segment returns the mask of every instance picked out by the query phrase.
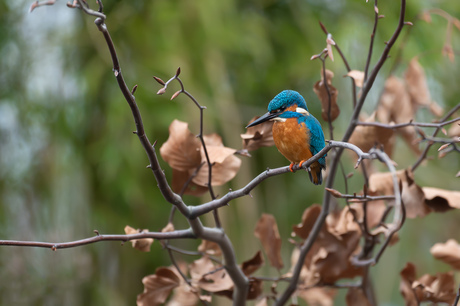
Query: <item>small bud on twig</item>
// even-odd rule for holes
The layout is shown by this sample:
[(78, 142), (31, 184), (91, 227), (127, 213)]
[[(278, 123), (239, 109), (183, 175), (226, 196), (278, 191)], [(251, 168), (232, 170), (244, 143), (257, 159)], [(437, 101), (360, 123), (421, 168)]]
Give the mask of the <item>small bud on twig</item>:
[(165, 84), (165, 83), (162, 79), (155, 76), (152, 77), (160, 84), (164, 86)]
[(159, 90), (158, 89), (157, 95), (161, 95), (165, 93), (166, 91), (166, 90), (164, 87), (162, 88)]
[(134, 94), (137, 89), (138, 85), (137, 84), (133, 86), (135, 87), (132, 88), (131, 94), (134, 95)]
[(180, 90), (178, 91), (176, 91), (173, 95), (170, 100), (172, 100), (176, 98), (181, 92)]
[(181, 70), (179, 66), (178, 68), (175, 75), (176, 79), (180, 74)]

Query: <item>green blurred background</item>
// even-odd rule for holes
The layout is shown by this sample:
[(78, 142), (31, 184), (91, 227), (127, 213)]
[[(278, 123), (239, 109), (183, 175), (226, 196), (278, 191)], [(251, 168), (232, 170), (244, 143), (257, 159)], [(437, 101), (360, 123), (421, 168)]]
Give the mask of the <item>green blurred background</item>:
[[(130, 111), (117, 86), (106, 46), (91, 17), (66, 7), (64, 0), (28, 13), (32, 1), (0, 0), (0, 239), (64, 242), (92, 236), (95, 229), (102, 233), (123, 233), (124, 225), (157, 231), (165, 226), (171, 206), (163, 200), (151, 172), (145, 169), (148, 160), (137, 138), (131, 133), (135, 129)], [(169, 79), (180, 65), (186, 88), (205, 106), (205, 133), (219, 132), (226, 146), (241, 149), (240, 135), (249, 119), (265, 112), (268, 101), (282, 89), (296, 89), (307, 99), (310, 111), (320, 119), (321, 106), (312, 89), (320, 74), (321, 61), (309, 61), (326, 46), (325, 37), (318, 24), (321, 19), (341, 47), (353, 69), (363, 70), (374, 17), (373, 3), (363, 1), (237, 0), (104, 1), (108, 28), (113, 38), (128, 86), (139, 85), (136, 95), (149, 139), (163, 144), (168, 136), (168, 127), (174, 118), (188, 122), (193, 133), (198, 133), (199, 111), (184, 95), (169, 102), (178, 84), (173, 85), (164, 96), (157, 96), (158, 85), (151, 76)], [(132, 305), (143, 288), (141, 277), (153, 273), (157, 267), (171, 264), (166, 253), (156, 241), (150, 253), (143, 253), (115, 241), (53, 252), (47, 249), (11, 247), (0, 247), (0, 305)], [(234, 244), (239, 262), (249, 259), (261, 246), (253, 235), (255, 224), (263, 211), (276, 216), (283, 241), (284, 272), (288, 270), (291, 247), (287, 241), (293, 224), (298, 223), (303, 210), (313, 203), (321, 203), (323, 189), (310, 184), (305, 173), (271, 178), (263, 183), (248, 197), (237, 200), (220, 210), (223, 225)], [(400, 76), (412, 56), (421, 55), (420, 63), (425, 67), (432, 97), (446, 110), (459, 103), (460, 53), (460, 31), (454, 28), (452, 38), (457, 58), (453, 63), (441, 55), (447, 22), (435, 15), (431, 24), (416, 18), (423, 9), (440, 8), (460, 18), (460, 1), (408, 0), (406, 20), (414, 22), (410, 35), (403, 31), (405, 46), (395, 73)], [(419, 274), (449, 270), (448, 266), (434, 260), (429, 253), (430, 247), (451, 237), (460, 240), (458, 211), (443, 214), (432, 214), (423, 219), (408, 220), (400, 233), (401, 241), (387, 250), (379, 264), (371, 269), (380, 305), (399, 305), (403, 303), (399, 293), (399, 272), (408, 260), (419, 266)], [(439, 161), (432, 149), (433, 159), (417, 170), (415, 177), (419, 185), (459, 190), (459, 181), (454, 177), (459, 169), (459, 155), (452, 154)], [(288, 162), (273, 148), (261, 148), (250, 158), (243, 157), (241, 170), (233, 181), (217, 191), (222, 196), (228, 188), (239, 188), (267, 167), (285, 166)], [(351, 116), (350, 81), (341, 76), (347, 73), (336, 52), (334, 61), (326, 64), (336, 75), (333, 84), (339, 91), (340, 118), (334, 123), (336, 140), (340, 138)], [(399, 1), (382, 1), (379, 12), (386, 17), (379, 21), (373, 63), (396, 27)], [(398, 49), (398, 42), (390, 60), (385, 66), (369, 96), (364, 111), (372, 113)], [(415, 156), (401, 140), (397, 145), (394, 158), (400, 169), (414, 164)], [(351, 192), (362, 189), (363, 178), (357, 173), (349, 181)], [(175, 245), (194, 250), (200, 241), (176, 241)], [(421, 109), (416, 120), (430, 121), (432, 116), (427, 109)], [(201, 198), (184, 197), (188, 204), (198, 204), (209, 200), (209, 195)], [(343, 163), (347, 173), (353, 171), (353, 163), (345, 154)], [(186, 221), (177, 215), (176, 229), (187, 227)], [(336, 189), (343, 190), (343, 179), (338, 175)], [(277, 276), (277, 271), (266, 268), (262, 273)], [(344, 292), (336, 300), (337, 305), (344, 305)], [(171, 170), (166, 163), (161, 163), (170, 178)], [(213, 227), (212, 219), (206, 216), (202, 220)]]

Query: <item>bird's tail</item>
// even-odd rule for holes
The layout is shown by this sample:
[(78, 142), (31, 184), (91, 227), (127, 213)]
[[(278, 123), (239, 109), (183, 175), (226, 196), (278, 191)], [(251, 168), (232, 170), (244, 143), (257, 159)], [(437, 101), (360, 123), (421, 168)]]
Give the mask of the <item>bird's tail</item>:
[(322, 171), (321, 166), (317, 161), (310, 166), (310, 171), (308, 171), (311, 182), (316, 185), (321, 185), (322, 183)]

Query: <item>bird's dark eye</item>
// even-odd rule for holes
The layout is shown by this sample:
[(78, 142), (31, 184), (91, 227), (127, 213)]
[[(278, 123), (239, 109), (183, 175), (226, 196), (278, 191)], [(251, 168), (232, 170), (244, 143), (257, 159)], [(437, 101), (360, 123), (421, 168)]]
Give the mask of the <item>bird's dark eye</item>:
[(271, 112), (272, 113), (278, 113), (282, 112), (287, 108), (285, 107), (281, 107)]

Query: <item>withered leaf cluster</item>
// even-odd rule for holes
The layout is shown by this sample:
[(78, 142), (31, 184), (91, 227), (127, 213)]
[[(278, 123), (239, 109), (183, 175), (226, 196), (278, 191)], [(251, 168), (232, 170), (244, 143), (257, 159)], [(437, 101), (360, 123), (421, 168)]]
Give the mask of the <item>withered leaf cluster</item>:
[[(208, 190), (209, 176), (209, 165), (206, 158), (205, 151), (200, 141), (188, 128), (188, 124), (174, 119), (169, 128), (169, 138), (160, 148), (161, 157), (173, 168), (172, 188), (174, 192), (178, 193), (198, 196), (204, 193)], [(225, 147), (220, 136), (214, 133), (203, 137), (210, 163), (212, 166), (211, 185), (215, 186), (219, 186), (224, 184), (233, 178), (237, 173), (241, 165), (241, 160), (233, 154), (237, 151), (231, 148)]]
[(408, 306), (415, 306), (420, 305), (421, 302), (444, 303), (452, 304), (456, 296), (456, 284), (453, 276), (453, 272), (441, 273), (437, 273), (435, 276), (426, 274), (417, 279), (416, 276), (416, 269), (415, 265), (409, 262), (400, 273), (401, 277), (400, 290)]
[[(421, 108), (427, 108), (436, 116), (441, 116), (443, 111), (441, 107), (434, 101), (432, 101), (427, 82), (426, 76), (423, 68), (420, 64), (416, 56), (410, 62), (404, 74), (404, 80), (395, 76), (391, 76), (385, 81), (384, 90), (379, 101), (377, 111), (371, 115), (367, 117), (363, 115), (359, 118), (361, 122), (379, 122), (390, 126), (396, 124), (408, 123), (415, 120), (417, 111)], [(358, 126), (351, 137), (350, 142), (356, 145), (366, 152), (374, 145), (382, 145), (385, 151), (390, 157), (392, 156), (396, 133), (401, 135), (408, 145), (416, 154), (420, 154), (419, 145), (417, 139), (417, 133), (415, 128), (410, 126), (394, 129), (377, 126)], [(357, 84), (360, 84), (360, 73), (353, 71), (350, 76), (354, 78)]]
[[(401, 197), (406, 211), (406, 217), (409, 218), (423, 217), (432, 212), (444, 212), (452, 209), (456, 209), (460, 208), (460, 192), (429, 187), (421, 187), (415, 182), (413, 173), (408, 169), (396, 171), (398, 179), (401, 183), (402, 189)], [(374, 173), (369, 178), (369, 190), (375, 194), (384, 195), (394, 195), (392, 174), (388, 172), (383, 173)]]
[[(188, 284), (178, 272), (176, 267), (159, 267), (154, 274), (144, 277), (143, 281), (144, 287), (144, 292), (137, 297), (137, 306), (144, 306), (161, 305), (165, 303), (170, 295), (171, 296), (166, 305), (172, 306), (185, 305), (196, 305), (199, 301), (212, 302), (212, 294), (215, 294), (231, 298), (233, 293), (233, 282), (222, 264), (216, 262), (208, 254), (222, 255), (220, 251), (216, 252), (216, 245), (208, 242), (203, 242), (198, 249), (205, 254), (202, 257), (188, 265), (184, 263), (179, 264), (178, 267), (187, 278)], [(242, 263), (241, 268), (244, 274), (249, 277), (250, 282), (250, 286), (247, 298), (250, 300), (255, 299), (262, 294), (262, 281), (251, 276), (255, 272), (265, 263), (262, 254), (259, 250), (253, 257)]]

